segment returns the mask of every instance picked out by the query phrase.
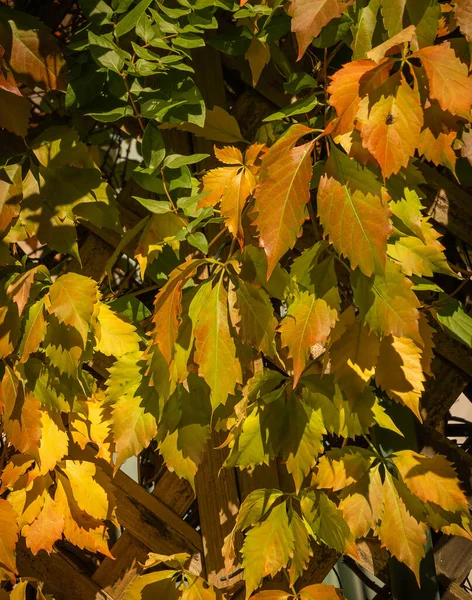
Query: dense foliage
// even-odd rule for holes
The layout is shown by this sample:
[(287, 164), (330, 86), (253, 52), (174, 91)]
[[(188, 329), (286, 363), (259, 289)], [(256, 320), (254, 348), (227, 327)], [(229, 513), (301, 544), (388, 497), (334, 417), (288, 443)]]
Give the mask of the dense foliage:
[[(450, 186), (472, 184), (471, 78), (472, 2), (425, 0), (267, 0), (236, 3), (231, 0), (79, 0), (58, 16), (27, 0), (0, 4), (0, 161), (0, 296), (1, 420), (0, 577), (7, 582), (18, 576), (15, 548), (20, 536), (34, 555), (64, 538), (79, 548), (110, 557), (107, 529), (118, 525), (113, 490), (103, 475), (100, 460), (119, 466), (153, 443), (169, 468), (192, 484), (205, 451), (222, 454), (225, 468), (249, 469), (278, 462), (290, 477), (284, 490), (260, 488), (247, 496), (223, 548), (228, 570), (241, 559), (248, 599), (266, 578), (285, 571), (290, 591), (260, 592), (253, 598), (310, 600), (342, 597), (340, 592), (323, 585), (296, 586), (313, 554), (313, 541), (356, 557), (356, 540), (372, 535), (418, 577), (428, 529), (472, 538), (470, 513), (453, 466), (443, 456), (423, 457), (410, 437), (389, 450), (384, 435), (406, 436), (394, 404), (405, 405), (421, 423), (421, 398), (434, 354), (433, 331), (443, 328), (460, 343), (472, 346), (472, 322), (456, 294), (471, 275), (463, 254), (454, 251), (451, 262), (423, 205), (430, 179), (439, 173)], [(195, 73), (198, 50), (206, 44), (241, 67), (252, 85), (262, 87), (268, 69), (284, 78), (281, 106), (259, 122), (246, 141), (230, 106), (206, 105)], [(141, 598), (143, 588), (164, 598), (216, 598), (221, 594), (185, 569), (187, 556), (166, 557), (150, 556), (149, 571), (130, 586), (127, 599)], [(98, 282), (81, 271), (79, 247), (87, 230), (107, 230), (119, 242)], [(173, 129), (215, 142), (214, 153), (181, 154), (173, 150)], [(141, 212), (142, 220), (126, 221), (120, 199), (127, 194)], [(108, 356), (107, 376), (101, 379), (90, 366)], [(227, 440), (216, 450), (208, 444), (212, 431), (223, 432)], [(120, 164), (114, 160), (123, 144), (135, 153)], [(135, 267), (130, 276), (120, 278), (124, 254)], [(133, 281), (144, 287), (144, 296), (129, 287)], [(153, 306), (143, 299), (158, 290)]]

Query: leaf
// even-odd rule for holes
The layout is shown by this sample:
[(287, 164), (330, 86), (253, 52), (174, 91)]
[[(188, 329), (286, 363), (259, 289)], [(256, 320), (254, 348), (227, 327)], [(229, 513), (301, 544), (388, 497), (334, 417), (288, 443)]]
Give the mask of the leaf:
[(468, 511), (468, 502), (460, 487), (456, 472), (451, 463), (443, 456), (439, 455), (427, 457), (410, 450), (403, 450), (393, 453), (392, 460), (400, 473), (403, 480), (412, 493), (419, 497), (424, 502), (433, 502), (445, 510), (453, 512)]
[(133, 9), (126, 13), (124, 17), (120, 20), (115, 28), (114, 33), (115, 37), (118, 38), (124, 35), (133, 29), (136, 25), (141, 17), (145, 12), (152, 2), (152, 0), (141, 0)]
[(296, 101), (295, 102), (263, 119), (264, 122), (270, 122), (290, 117), (296, 116), (296, 115), (309, 113), (319, 103), (318, 96), (313, 94), (313, 95), (306, 97)]
[(247, 149), (244, 160), (239, 150), (231, 146), (221, 149), (215, 148), (215, 156), (222, 162), (231, 166), (212, 169), (202, 177), (203, 191), (208, 194), (200, 200), (198, 207), (213, 206), (221, 201), (221, 213), (226, 219), (226, 224), (233, 237), (237, 238), (241, 248), (244, 244), (244, 234), (242, 224), (242, 212), (248, 198), (253, 192), (256, 186), (256, 176), (260, 168), (254, 164), (257, 157), (263, 148), (262, 144), (254, 144)]
[(382, 519), (378, 532), (382, 545), (401, 562), (405, 563), (413, 572), (419, 585), (420, 585), (419, 565), (421, 560), (425, 555), (426, 533), (426, 527), (423, 523), (419, 523), (409, 512), (404, 500), (400, 497), (392, 475), (386, 469), (384, 482), (382, 487), (383, 497), (383, 506)]
[[(383, 43), (368, 52), (366, 56), (378, 63), (388, 54), (390, 54), (392, 49), (397, 52), (401, 52), (399, 47), (403, 47), (407, 43), (415, 39), (416, 35), (416, 31), (415, 26), (411, 25), (404, 29), (392, 37), (391, 36)], [(396, 0), (402, 2), (403, 0)], [(382, 6), (384, 6), (383, 2)]]
[(117, 454), (115, 464), (115, 470), (128, 458), (136, 455), (144, 448), (148, 446), (157, 433), (157, 419), (159, 412), (159, 407), (152, 393), (153, 389), (143, 377), (144, 363), (141, 359), (141, 351), (137, 351), (121, 356), (109, 370), (106, 395), (107, 403), (113, 404), (111, 419), (111, 428)]
[(437, 309), (432, 310), (432, 314), (441, 325), (445, 329), (454, 337), (470, 348), (472, 348), (472, 319), (465, 311), (461, 302), (454, 298), (449, 298), (441, 303)]
[(104, 520), (108, 518), (109, 514), (109, 504), (106, 490), (97, 482), (96, 477), (97, 470), (96, 465), (90, 462), (75, 460), (64, 460), (64, 472), (70, 485), (73, 496), (79, 508), (94, 518), (100, 520)]
[(57, 463), (65, 456), (68, 450), (68, 436), (64, 428), (60, 415), (51, 412), (46, 409), (41, 409), (41, 441), (39, 447), (39, 471), (40, 475), (45, 475), (49, 471), (55, 468)]
[(60, 374), (65, 374), (72, 378), (77, 378), (79, 374), (79, 369), (83, 360), (84, 353), (82, 348), (83, 342), (79, 333), (76, 329), (59, 322), (52, 314), (49, 319), (46, 335), (43, 345), (45, 354), (49, 362), (56, 367)]
[(326, 341), (337, 319), (337, 312), (329, 307), (325, 300), (319, 299), (308, 292), (303, 292), (289, 307), (286, 315), (279, 326), (283, 346), (287, 346), (293, 361), (293, 388), (295, 388), (304, 369), (309, 356), (310, 348), (318, 343)]
[(411, 88), (405, 80), (401, 80), (400, 84), (394, 88), (397, 78), (394, 76), (385, 82), (382, 87), (376, 90), (375, 94), (371, 94), (362, 101), (357, 117), (363, 146), (378, 160), (384, 179), (397, 172), (402, 167), (406, 167), (419, 144), (421, 130), (423, 123), (423, 112), (418, 91)]
[(261, 488), (253, 491), (245, 498), (241, 505), (237, 515), (235, 528), (239, 530), (244, 530), (255, 525), (262, 520), (272, 507), (276, 501), (284, 495), (282, 491), (273, 489)]
[(304, 496), (301, 502), (302, 514), (314, 538), (319, 541), (340, 552), (345, 552), (347, 547), (347, 543), (350, 537), (350, 532), (342, 512), (330, 498), (323, 492), (318, 492), (316, 495), (312, 493), (310, 497)]
[(309, 142), (300, 146), (294, 146), (302, 136), (310, 134), (312, 130), (299, 124), (291, 127), (265, 154), (262, 160), (259, 181), (255, 191), (255, 209), (259, 215), (254, 219), (260, 235), (258, 244), (264, 248), (268, 262), (267, 280), (271, 275), (279, 260), (288, 249), (293, 247), (302, 225), (306, 218), (305, 206), (310, 199), (309, 186), (312, 171), (311, 154), (315, 142)]
[(0, 566), (3, 566), (11, 572), (17, 575), (15, 549), (18, 538), (19, 531), (17, 523), (17, 514), (6, 500), (0, 498), (0, 529), (3, 533), (0, 537)]
[(273, 309), (270, 299), (264, 290), (244, 281), (239, 278), (236, 289), (230, 288), (229, 295), (230, 317), (233, 323), (239, 330), (239, 337), (241, 341), (271, 357), (276, 352), (275, 345), (275, 329), (277, 325), (277, 321), (274, 316)]
[(165, 570), (156, 572), (144, 574), (134, 579), (127, 587), (122, 600), (144, 600), (154, 598), (164, 598), (170, 600), (179, 600), (182, 596), (176, 585), (174, 578), (177, 572), (173, 570)]
[(374, 373), (379, 353), (379, 337), (369, 330), (358, 316), (355, 320), (332, 345), (330, 349), (331, 365), (331, 371), (335, 376), (348, 396), (354, 399), (362, 394)]
[(73, 273), (67, 273), (58, 278), (50, 288), (45, 301), (47, 311), (51, 314), (55, 315), (59, 322), (75, 328), (80, 334), (85, 347), (92, 316), (97, 299), (97, 293), (96, 284), (92, 279)]
[(41, 511), (37, 518), (29, 525), (27, 525), (23, 528), (22, 533), (26, 540), (26, 545), (32, 552), (35, 556), (40, 550), (45, 550), (48, 554), (52, 552), (54, 543), (61, 538), (64, 527), (64, 516), (59, 505), (55, 502), (48, 493)]
[(56, 39), (44, 25), (36, 18), (27, 14), (1, 7), (0, 36), (0, 43), (5, 49), (5, 59), (8, 63), (16, 79), (28, 86), (33, 87), (37, 85), (45, 90), (65, 90), (64, 80), (60, 73), (64, 64), (64, 60)]
[(161, 132), (154, 121), (149, 121), (144, 132), (142, 143), (142, 154), (147, 167), (153, 169), (157, 169), (164, 159), (166, 154), (165, 144)]
[(419, 410), (419, 400), (424, 390), (425, 377), (423, 371), (421, 360), (421, 350), (411, 339), (391, 336), (385, 336), (381, 342), (378, 363), (376, 371), (376, 382), (392, 399), (405, 405), (411, 409), (420, 421), (422, 420)]
[(70, 430), (73, 441), (78, 444), (81, 449), (84, 449), (88, 443), (94, 444), (98, 447), (97, 458), (103, 458), (110, 463), (112, 458), (110, 449), (111, 443), (109, 413), (109, 409), (104, 406), (105, 394), (97, 392), (92, 398), (81, 404), (86, 414), (77, 414), (71, 417)]
[(246, 535), (241, 553), (243, 557), (244, 577), (246, 584), (246, 598), (249, 598), (251, 594), (258, 586), (263, 577), (276, 575), (280, 570), (286, 566), (294, 549), (294, 542), (293, 533), (289, 524), (285, 503), (274, 507), (266, 519), (248, 531)]
[(44, 298), (41, 298), (40, 300), (31, 305), (27, 312), (25, 328), (21, 341), (19, 349), (20, 363), (26, 362), (30, 355), (38, 350), (42, 341), (43, 341), (46, 333), (47, 323), (45, 318), (44, 303)]
[(293, 555), (290, 562), (289, 573), (290, 584), (293, 585), (297, 579), (303, 575), (310, 559), (313, 555), (308, 531), (303, 521), (297, 513), (292, 510), (290, 517), (290, 526), (292, 530), (295, 544), (294, 547)]
[(461, 32), (466, 38), (468, 42), (472, 41), (472, 8), (470, 0), (456, 0), (452, 3), (454, 10), (454, 16), (456, 20), (459, 25)]
[[(392, 232), (389, 220), (390, 212), (380, 184), (371, 172), (333, 147), (318, 189), (318, 213), (326, 235), (339, 253), (349, 258), (352, 269), (359, 266), (363, 273), (369, 276), (374, 272), (379, 274), (384, 271), (386, 260), (387, 237)], [(339, 219), (341, 213), (343, 218)]]
[(321, 489), (326, 488), (335, 492), (360, 481), (368, 472), (376, 457), (368, 450), (355, 447), (347, 447), (338, 450), (338, 448), (331, 450), (321, 457), (318, 463), (316, 471), (312, 481), (312, 485)]
[(108, 356), (114, 356), (118, 358), (124, 355), (138, 351), (140, 339), (135, 327), (123, 319), (110, 309), (108, 305), (99, 301), (99, 307), (95, 329), (95, 334), (98, 341), (96, 348), (99, 351)]
[(381, 10), (384, 24), (390, 38), (399, 33), (402, 29), (403, 18), (405, 9), (406, 0), (395, 0), (388, 2), (383, 2)]
[(166, 124), (160, 126), (161, 129), (176, 127), (180, 130), (187, 131), (197, 136), (224, 143), (229, 143), (244, 142), (239, 126), (235, 118), (222, 108), (218, 106), (214, 106), (213, 108), (206, 111), (205, 125), (201, 127), (192, 123)]
[(418, 311), (419, 303), (415, 295), (411, 290), (412, 283), (400, 272), (400, 267), (389, 260), (386, 264), (385, 277), (375, 276), (369, 278), (357, 271), (353, 273), (351, 278), (354, 294), (354, 298), (360, 312), (360, 318), (364, 320), (372, 331), (380, 336), (392, 334), (397, 337), (408, 337), (421, 343), (418, 327), (419, 312)]
[(344, 597), (341, 591), (337, 589), (332, 586), (325, 584), (314, 584), (306, 587), (300, 590), (300, 600), (344, 600)]
[(294, 597), (292, 594), (279, 590), (264, 590), (252, 596), (250, 600), (290, 600)]
[[(199, 366), (199, 374), (204, 377), (211, 390), (211, 402), (214, 410), (219, 404), (225, 404), (229, 394), (234, 394), (236, 383), (242, 383), (241, 365), (236, 359), (236, 346), (230, 331), (227, 301), (228, 295), (221, 278), (207, 295), (205, 310), (200, 311), (197, 322), (194, 326), (195, 348), (194, 360)], [(220, 376), (224, 371), (225, 377)]]
[[(125, 62), (125, 58), (129, 57), (128, 53), (122, 50), (106, 36), (99, 36), (88, 30), (88, 39), (90, 52), (97, 65), (121, 75)], [(114, 110), (110, 111), (112, 115), (112, 120), (115, 120), (120, 117), (113, 117)]]
[(170, 365), (173, 359), (174, 353), (174, 345), (177, 339), (179, 329), (181, 321), (182, 302), (182, 288), (191, 276), (192, 277), (200, 266), (205, 264), (205, 260), (199, 259), (193, 259), (180, 265), (170, 273), (169, 278), (167, 282), (156, 297), (154, 308), (154, 313), (152, 321), (154, 326), (152, 331), (153, 339), (153, 343), (157, 345), (165, 361)]
[(296, 34), (299, 50), (297, 60), (300, 60), (313, 39), (319, 35), (323, 27), (333, 19), (340, 17), (349, 4), (339, 0), (291, 0), (288, 13), (292, 17), (291, 30)]
[(348, 495), (340, 501), (339, 506), (354, 538), (357, 539), (367, 536), (369, 532), (374, 526), (372, 511), (369, 500), (364, 493), (350, 491)]
[(413, 275), (431, 277), (436, 273), (440, 273), (451, 276), (456, 276), (454, 272), (449, 265), (444, 252), (445, 248), (439, 241), (440, 234), (436, 232), (432, 226), (425, 220), (422, 225), (424, 241), (415, 237), (408, 235), (401, 235), (392, 237), (388, 246), (388, 254), (400, 264), (403, 272), (409, 276)]
[(176, 252), (179, 248), (181, 239), (183, 238), (185, 233), (186, 221), (173, 212), (158, 214), (153, 214), (144, 229), (135, 252), (135, 258), (138, 262), (140, 267), (140, 273), (144, 276), (147, 266), (156, 259), (158, 255), (162, 252), (165, 245), (170, 245)]
[(413, 57), (420, 59), (425, 70), (429, 83), (429, 94), (431, 98), (436, 99), (443, 110), (467, 118), (472, 104), (472, 78), (468, 73), (468, 67), (457, 58), (448, 41), (438, 45), (423, 48), (414, 53)]
[(268, 44), (262, 42), (256, 38), (252, 38), (249, 48), (244, 56), (249, 62), (252, 78), (252, 86), (256, 87), (264, 68), (270, 61), (270, 48)]
[[(0, 127), (4, 128), (21, 137), (26, 137), (28, 131), (31, 109), (31, 105), (28, 99), (22, 96), (17, 95), (0, 88)], [(1, 29), (0, 34), (1, 37)]]

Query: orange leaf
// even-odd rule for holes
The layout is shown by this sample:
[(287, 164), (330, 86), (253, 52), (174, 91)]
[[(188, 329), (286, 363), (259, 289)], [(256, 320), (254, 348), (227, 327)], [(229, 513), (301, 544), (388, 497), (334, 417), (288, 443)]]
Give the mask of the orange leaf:
[(419, 155), (423, 154), (426, 160), (433, 162), (436, 166), (443, 165), (454, 172), (457, 158), (452, 145), (457, 136), (458, 128), (458, 123), (456, 118), (448, 112), (442, 110), (436, 100), (431, 100), (429, 105), (424, 111), (424, 127), (421, 133), (418, 148)]
[(286, 315), (279, 326), (283, 346), (287, 346), (293, 361), (293, 388), (295, 388), (306, 364), (311, 347), (318, 343), (326, 341), (337, 319), (337, 311), (329, 307), (325, 300), (317, 298), (313, 295), (305, 291), (291, 304)]
[(62, 537), (62, 533), (64, 529), (64, 524), (65, 520), (60, 505), (53, 500), (51, 496), (47, 494), (43, 507), (39, 515), (31, 525), (27, 525), (23, 528), (22, 533), (26, 540), (26, 546), (30, 549), (35, 556), (40, 550), (45, 550), (49, 555), (53, 550), (53, 544)]
[(359, 127), (363, 145), (376, 159), (381, 167), (384, 178), (398, 172), (402, 166), (406, 167), (419, 143), (421, 129), (423, 124), (423, 113), (419, 93), (411, 88), (404, 79), (399, 86), (395, 87), (396, 79), (395, 75), (374, 93), (363, 99), (358, 114)]
[(300, 600), (345, 600), (341, 590), (337, 589), (330, 585), (324, 584), (315, 584), (307, 586), (300, 591)]
[(311, 152), (315, 142), (309, 142), (298, 147), (294, 146), (301, 137), (311, 133), (311, 129), (300, 124), (292, 126), (265, 154), (262, 161), (258, 184), (255, 193), (255, 209), (258, 214), (255, 222), (260, 234), (260, 246), (264, 248), (268, 259), (268, 280), (279, 260), (288, 249), (293, 247), (302, 225), (307, 217), (305, 206), (310, 199), (309, 185), (312, 174)]
[(170, 365), (174, 355), (174, 345), (177, 338), (181, 319), (180, 318), (182, 308), (181, 304), (182, 288), (187, 280), (194, 275), (199, 266), (206, 262), (202, 259), (194, 259), (180, 265), (170, 273), (168, 281), (156, 296), (153, 319), (154, 328), (152, 332), (153, 338), (153, 343), (157, 345), (165, 360)]
[(391, 232), (389, 217), (391, 213), (387, 204), (383, 199), (384, 192), (380, 184), (369, 170), (363, 167), (333, 146), (331, 154), (325, 165), (325, 172), (321, 179), (318, 190), (318, 213), (325, 232), (339, 253), (348, 257), (353, 269), (357, 266), (367, 275), (383, 272), (386, 260), (387, 237)]
[[(410, 25), (410, 26), (401, 31), (397, 34), (389, 38), (385, 42), (374, 48), (367, 53), (367, 57), (379, 63), (382, 59), (389, 51), (396, 46), (402, 46), (416, 38), (416, 29), (414, 25)], [(396, 51), (399, 52), (400, 48)]]
[(331, 20), (339, 17), (353, 1), (345, 2), (342, 0), (291, 0), (288, 12), (292, 18), (291, 29), (296, 35), (299, 47), (299, 51), (297, 60), (300, 60), (313, 39), (319, 35), (323, 27), (328, 24)]
[(29, 299), (31, 287), (38, 272), (40, 273), (47, 274), (47, 269), (42, 265), (33, 268), (28, 271), (17, 276), (14, 280), (8, 287), (6, 291), (7, 295), (11, 298), (11, 300), (17, 304), (20, 316)]
[(467, 65), (460, 61), (451, 47), (449, 42), (444, 42), (439, 45), (423, 48), (415, 52), (412, 56), (420, 59), (426, 72), (429, 83), (430, 97), (437, 100), (443, 110), (468, 118), (472, 100), (472, 78), (468, 73)]

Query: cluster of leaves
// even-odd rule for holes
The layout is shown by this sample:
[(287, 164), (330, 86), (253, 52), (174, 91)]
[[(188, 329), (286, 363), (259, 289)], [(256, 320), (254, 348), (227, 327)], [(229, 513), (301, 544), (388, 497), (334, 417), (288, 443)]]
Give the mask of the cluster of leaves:
[[(299, 0), (236, 4), (229, 0), (181, 0), (168, 6), (152, 0), (80, 1), (85, 24), (71, 32), (63, 53), (55, 37), (35, 18), (0, 5), (1, 72), (0, 77), (1, 126), (16, 136), (4, 160), (0, 183), (0, 326), (2, 458), (0, 464), (0, 577), (8, 580), (18, 575), (14, 550), (20, 534), (33, 553), (50, 552), (62, 536), (80, 548), (110, 556), (106, 527), (117, 522), (112, 485), (103, 470), (103, 460), (115, 468), (155, 442), (167, 466), (192, 484), (205, 452), (226, 453), (225, 468), (249, 469), (279, 461), (290, 475), (290, 490), (258, 489), (245, 499), (223, 550), (228, 570), (241, 555), (248, 599), (266, 577), (285, 571), (292, 592), (260, 592), (253, 598), (340, 598), (339, 592), (317, 585), (294, 591), (310, 560), (314, 541), (356, 558), (356, 540), (371, 535), (418, 576), (428, 528), (472, 539), (471, 516), (453, 466), (441, 456), (427, 458), (410, 449), (381, 453), (382, 430), (402, 435), (391, 407), (397, 402), (422, 421), (420, 401), (434, 354), (433, 332), (440, 326), (462, 343), (472, 346), (472, 320), (448, 288), (448, 277), (459, 286), (467, 270), (448, 262), (438, 233), (424, 211), (427, 183), (425, 161), (459, 180), (461, 164), (471, 160), (470, 2)], [(284, 88), (294, 101), (265, 119), (251, 143), (244, 140), (235, 118), (220, 107), (207, 108), (194, 76), (195, 52), (207, 43), (224, 55), (247, 58), (254, 86), (271, 61), (286, 77)], [(119, 233), (121, 241), (106, 265), (109, 275), (123, 252), (135, 261), (142, 281), (148, 279), (158, 285), (149, 333), (149, 309), (132, 295), (107, 303), (109, 289), (80, 273), (78, 242), (82, 226)], [(111, 125), (137, 142), (138, 158), (128, 180), (146, 217), (123, 229), (117, 196), (122, 190), (104, 179), (103, 139), (87, 136), (97, 124)], [(169, 598), (221, 597), (184, 568), (186, 557), (153, 557), (147, 567), (170, 566), (139, 578), (127, 592), (131, 600), (147, 586)], [(213, 169), (196, 170), (209, 154), (175, 154), (166, 136), (170, 127), (215, 141)], [(90, 366), (104, 355), (110, 359), (107, 379), (96, 379)], [(224, 448), (209, 449), (211, 430), (227, 432)], [(298, 45), (298, 67), (291, 52), (295, 38)], [(43, 106), (49, 102), (58, 107), (51, 115)], [(36, 110), (47, 114), (38, 124)]]

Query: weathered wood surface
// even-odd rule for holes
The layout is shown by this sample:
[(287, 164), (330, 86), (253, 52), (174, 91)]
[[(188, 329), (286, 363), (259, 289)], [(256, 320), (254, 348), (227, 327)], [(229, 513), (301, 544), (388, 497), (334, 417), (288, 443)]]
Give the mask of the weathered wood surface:
[(472, 569), (472, 541), (456, 536), (453, 537), (443, 537), (438, 543), (434, 550), (434, 557), (437, 574), (447, 578), (448, 582), (453, 582), (460, 585), (464, 582)]
[(440, 600), (472, 600), (472, 595), (467, 592), (462, 588), (458, 584), (452, 583), (447, 589), (442, 596)]

